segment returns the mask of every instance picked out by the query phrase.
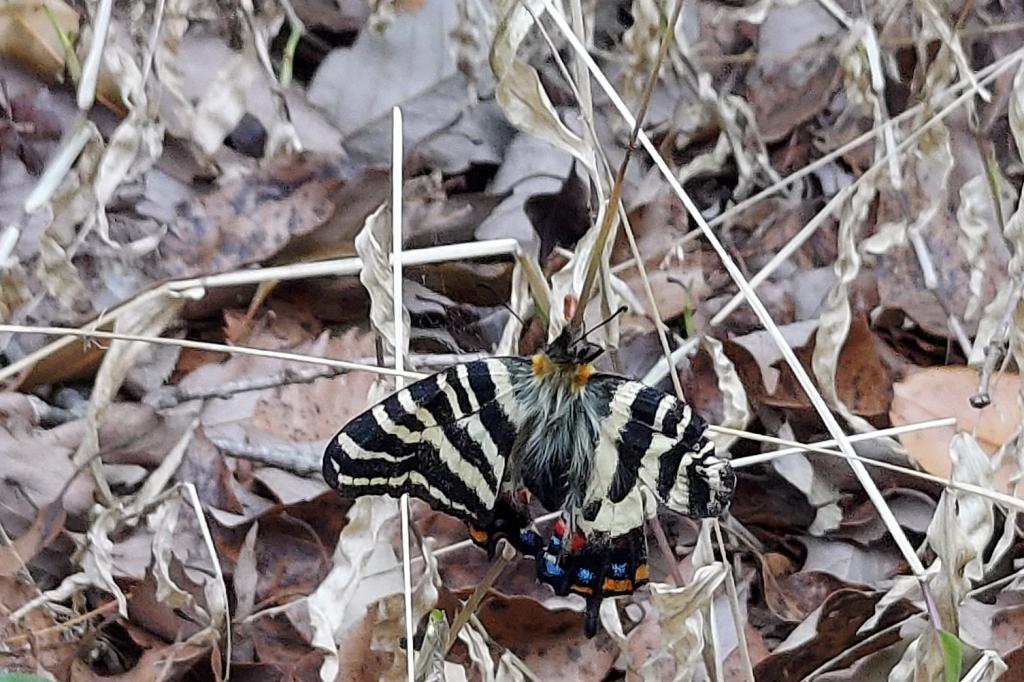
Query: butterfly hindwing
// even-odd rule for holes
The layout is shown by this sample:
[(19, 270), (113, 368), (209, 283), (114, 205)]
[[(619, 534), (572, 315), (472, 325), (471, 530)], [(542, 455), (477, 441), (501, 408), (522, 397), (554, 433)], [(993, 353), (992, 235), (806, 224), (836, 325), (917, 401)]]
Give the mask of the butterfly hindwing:
[(433, 508), (467, 520), (486, 518), (497, 500), (507, 461), (518, 432), (517, 411), (512, 386), (529, 362), (520, 358), (496, 358), (460, 364), (409, 385), (350, 421), (331, 441), (324, 456), (324, 477), (330, 485), (347, 498), (370, 494), (398, 496), (407, 493), (427, 501)]
[(706, 424), (689, 406), (672, 396), (638, 382), (611, 375), (598, 374), (591, 377), (584, 389), (592, 394), (587, 399), (608, 402), (607, 414), (601, 420), (593, 460), (594, 464), (585, 502), (581, 509), (579, 525), (588, 535), (619, 537), (639, 527), (655, 513), (658, 499), (676, 511), (695, 518), (719, 516), (732, 493), (734, 476), (727, 463), (715, 456), (713, 446), (704, 436)]

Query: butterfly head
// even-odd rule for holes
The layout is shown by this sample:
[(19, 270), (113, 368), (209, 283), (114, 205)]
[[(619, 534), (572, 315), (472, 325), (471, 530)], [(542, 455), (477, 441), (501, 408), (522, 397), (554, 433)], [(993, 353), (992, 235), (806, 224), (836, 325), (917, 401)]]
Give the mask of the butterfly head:
[(603, 348), (597, 344), (587, 340), (586, 336), (575, 337), (567, 326), (554, 341), (546, 347), (545, 354), (551, 362), (561, 365), (587, 365), (604, 353)]
[(559, 335), (545, 350), (545, 357), (556, 365), (578, 367), (588, 365), (603, 354), (604, 350), (601, 346), (588, 340), (590, 334), (611, 322), (626, 311), (626, 307), (622, 306), (606, 319), (597, 325), (576, 336), (569, 325), (565, 326)]

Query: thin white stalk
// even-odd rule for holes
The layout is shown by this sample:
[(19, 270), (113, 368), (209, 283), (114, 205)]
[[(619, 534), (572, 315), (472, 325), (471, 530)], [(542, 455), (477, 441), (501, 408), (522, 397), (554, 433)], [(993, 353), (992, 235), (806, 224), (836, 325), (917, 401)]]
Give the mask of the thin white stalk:
[[(402, 228), (403, 174), (403, 122), (401, 109), (396, 106), (393, 110), (391, 188), (392, 248), (392, 282), (395, 372), (396, 389), (402, 389), (405, 384), (403, 375), (405, 354), (402, 289), (402, 252), (403, 232)], [(400, 505), (406, 645), (406, 665), (408, 682), (415, 682), (415, 670), (414, 624), (410, 524), (410, 505), (408, 493), (401, 495)]]
[[(332, 367), (352, 371), (362, 371), (416, 380), (425, 377), (424, 373), (407, 370), (398, 370), (371, 364), (324, 358), (310, 355), (206, 342), (63, 327), (39, 327), (0, 324), (0, 333), (50, 334), (95, 339), (133, 341), (213, 352), (251, 356)], [(834, 439), (807, 445), (773, 437), (710, 424), (709, 430), (750, 440), (786, 445), (786, 449), (768, 453), (763, 453), (733, 460), (733, 467), (741, 468), (802, 451), (815, 451), (814, 447), (826, 447), (835, 445)], [(945, 418), (885, 429), (866, 434), (859, 434), (850, 437), (851, 442), (860, 442), (903, 433), (955, 424), (955, 418)]]
[[(955, 481), (928, 473), (889, 463), (833, 450), (809, 444), (801, 446), (806, 450), (827, 456), (845, 459), (851, 464), (866, 465), (910, 475), (916, 478), (938, 484), (954, 490), (972, 493), (1001, 504), (1010, 509), (1024, 512), (1024, 499), (1019, 498), (972, 484)], [(781, 439), (776, 439), (769, 436), (759, 435), (753, 439), (785, 445), (796, 445)]]
[(676, 376), (675, 372), (670, 371), (670, 367), (673, 368), (677, 367), (684, 357), (689, 356), (697, 347), (700, 340), (694, 337), (687, 340), (672, 350), (668, 357), (661, 356), (642, 378), (640, 382), (653, 386), (658, 385), (662, 380), (668, 376)]
[(739, 597), (732, 565), (728, 564), (726, 548), (722, 534), (720, 521), (716, 518), (711, 520), (714, 537), (726, 567), (725, 578), (726, 589), (732, 618), (737, 629), (737, 643), (743, 670), (749, 682), (755, 682), (748, 644), (743, 633), (743, 623), (739, 608)]
[[(271, 267), (255, 268), (171, 282), (166, 285), (170, 291), (183, 291), (199, 288), (208, 289), (261, 283), (273, 280), (286, 281), (328, 276), (347, 276), (358, 275), (362, 269), (362, 262), (357, 258), (352, 257), (307, 263), (300, 263)], [(515, 254), (518, 250), (518, 242), (514, 239), (496, 239), (491, 240), (448, 245), (411, 250), (402, 254), (400, 266), (405, 267), (450, 261)]]
[(13, 253), (21, 234), (19, 228), (14, 225), (8, 225), (0, 233), (0, 274), (6, 269), (8, 261), (11, 257)]
[(92, 22), (92, 34), (88, 52), (83, 63), (81, 76), (77, 93), (77, 106), (83, 112), (89, 111), (94, 104), (102, 55), (106, 43), (111, 21), (113, 0), (101, 0), (97, 3)]
[(851, 28), (852, 24), (852, 20), (848, 14), (833, 0), (818, 0), (819, 4), (847, 29)]
[[(640, 130), (638, 139), (719, 257), (723, 265), (776, 345), (829, 432), (837, 441), (842, 452), (849, 457), (848, 463), (877, 510), (882, 520), (916, 577), (923, 580), (925, 568), (862, 462), (858, 461), (850, 443), (838, 422), (759, 298), (708, 224), (691, 198), (685, 191), (654, 145), (644, 132)], [(635, 125), (635, 119), (614, 88), (572, 31), (552, 0), (542, 0), (565, 38), (587, 65), (595, 79), (629, 126)]]
[[(949, 417), (920, 422), (849, 436), (850, 443), (868, 441), (886, 437), (892, 437), (907, 433), (947, 426), (955, 426), (957, 420), (953, 417)], [(742, 457), (731, 460), (732, 468), (742, 468), (770, 461), (794, 454), (803, 453), (810, 447), (828, 448), (836, 445), (834, 438), (809, 444), (784, 448), (779, 450)], [(758, 440), (764, 442), (777, 442), (773, 437), (756, 435), (731, 429), (710, 425), (709, 430), (720, 432), (730, 435), (742, 434), (742, 438), (750, 440)]]
[[(207, 289), (260, 283), (274, 280), (283, 281), (325, 276), (357, 275), (363, 267), (358, 258), (344, 258), (312, 263), (302, 263), (283, 266), (242, 270), (203, 277), (172, 281), (140, 294), (135, 298), (100, 316), (89, 324), (95, 328), (111, 322), (131, 307), (158, 296), (182, 296), (197, 299), (204, 297)], [(412, 250), (403, 254), (401, 265), (410, 266), (457, 260), (517, 254), (519, 250), (518, 242), (513, 239), (492, 240)], [(0, 370), (0, 383), (40, 362), (73, 342), (73, 336), (90, 336), (69, 330), (66, 337), (53, 342)], [(21, 327), (14, 331), (51, 330), (58, 327)], [(215, 343), (215, 352), (222, 352)], [(378, 367), (366, 371), (381, 371)], [(105, 338), (99, 335), (92, 335), (96, 338)], [(56, 333), (50, 331), (40, 333)]]
[(57, 150), (46, 165), (38, 181), (24, 201), (23, 206), (25, 213), (32, 214), (50, 200), (95, 131), (95, 126), (80, 113), (62, 139)]
[(182, 486), (186, 493), (185, 497), (191, 507), (204, 542), (212, 563), (215, 582), (220, 589), (220, 597), (225, 611), (223, 615), (225, 632), (224, 681), (227, 682), (230, 676), (232, 641), (230, 615), (226, 612), (229, 602), (224, 574), (222, 568), (203, 509), (194, 484), (186, 481)]
[(327, 366), (352, 371), (365, 371), (384, 375), (417, 379), (426, 376), (420, 373), (408, 371), (398, 371), (387, 367), (323, 358), (309, 355), (207, 342), (189, 340), (118, 333), (87, 329), (64, 327), (40, 327), (0, 324), (0, 333), (12, 333), (54, 335), (91, 339), (136, 341), (166, 346), (172, 346), (219, 353), (244, 355)]

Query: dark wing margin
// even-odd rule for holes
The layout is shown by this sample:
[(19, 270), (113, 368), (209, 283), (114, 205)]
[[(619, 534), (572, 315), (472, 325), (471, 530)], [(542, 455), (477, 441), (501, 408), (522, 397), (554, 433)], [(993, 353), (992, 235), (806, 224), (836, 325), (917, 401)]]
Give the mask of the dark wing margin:
[(406, 493), (424, 500), (435, 509), (468, 520), (484, 518), (494, 506), (504, 475), (506, 461), (516, 439), (518, 416), (513, 387), (528, 368), (528, 361), (518, 358), (494, 358), (457, 365), (407, 386), (350, 421), (327, 445), (323, 462), (323, 474), (328, 484), (343, 496), (384, 495), (398, 497)]
[(591, 377), (585, 388), (593, 401), (607, 401), (609, 409), (601, 419), (591, 478), (579, 524), (584, 531), (615, 537), (628, 533), (655, 514), (658, 499), (675, 511), (694, 518), (717, 517), (730, 502), (736, 478), (728, 461), (716, 456), (713, 445), (704, 435), (706, 423), (686, 404), (672, 396), (638, 382), (604, 374)]

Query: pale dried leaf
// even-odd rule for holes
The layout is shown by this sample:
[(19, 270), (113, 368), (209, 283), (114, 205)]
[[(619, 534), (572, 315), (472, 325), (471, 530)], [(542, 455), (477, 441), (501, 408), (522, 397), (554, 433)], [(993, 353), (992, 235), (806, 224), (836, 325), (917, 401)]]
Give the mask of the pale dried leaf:
[(482, 630), (482, 626), (476, 618), (471, 618), (458, 634), (458, 639), (465, 644), (473, 669), (479, 674), (481, 682), (495, 682), (494, 662)]
[[(983, 554), (990, 543), (994, 528), (993, 502), (981, 496), (947, 489), (943, 494), (927, 532), (928, 542), (937, 555), (937, 564), (932, 569), (937, 569), (931, 582), (942, 622), (956, 624), (959, 620), (960, 608), (971, 586), (984, 577)], [(950, 456), (953, 463), (952, 479), (984, 488), (992, 486), (992, 465), (987, 455), (969, 434), (958, 434), (950, 445)], [(952, 631), (957, 632), (959, 628), (953, 627)]]
[[(377, 601), (376, 618), (371, 635), (371, 649), (393, 653), (393, 667), (381, 677), (382, 681), (404, 682), (406, 678), (406, 652), (399, 644), (405, 635), (405, 592), (398, 592)], [(436, 608), (442, 580), (438, 571), (437, 559), (425, 543), (420, 543), (419, 547), (423, 557), (423, 574), (417, 583), (413, 585), (412, 602), (414, 623), (419, 623), (422, 618)]]
[(153, 565), (152, 572), (156, 585), (156, 601), (175, 609), (187, 608), (192, 602), (192, 596), (177, 585), (170, 576), (170, 566), (178, 522), (181, 499), (177, 496), (172, 496), (159, 505), (154, 511), (147, 515), (147, 524), (153, 533), (152, 546)]
[(118, 606), (118, 612), (123, 618), (127, 618), (127, 599), (113, 577), (113, 543), (109, 536), (123, 520), (123, 511), (120, 507), (104, 508), (97, 505), (94, 509), (92, 520), (85, 537), (85, 545), (80, 551), (78, 561), (81, 571), (66, 577), (58, 587), (43, 593), (19, 607), (10, 614), (10, 621), (17, 621), (30, 611), (42, 604), (63, 602), (86, 588), (95, 587), (112, 595)]
[(880, 255), (897, 246), (905, 245), (911, 235), (925, 233), (930, 229), (940, 212), (946, 210), (950, 175), (954, 166), (954, 157), (948, 128), (936, 122), (929, 129), (929, 136), (923, 141), (918, 142), (909, 168), (905, 168), (906, 174), (905, 193), (913, 192), (916, 196), (914, 204), (917, 208), (912, 222), (900, 220), (878, 224), (875, 234), (860, 242), (863, 253)]
[(989, 650), (985, 650), (980, 658), (964, 676), (960, 682), (995, 682), (1002, 678), (1003, 673), (1007, 671), (1008, 667), (1002, 660), (997, 652)]
[(860, 271), (862, 261), (858, 248), (859, 234), (877, 194), (877, 188), (873, 182), (865, 181), (860, 184), (841, 213), (838, 236), (839, 252), (833, 267), (836, 279), (823, 304), (811, 362), (811, 368), (823, 397), (858, 431), (866, 432), (874, 428), (866, 420), (854, 414), (839, 397), (836, 379), (840, 355), (850, 331), (853, 315), (850, 300), (850, 290)]
[(333, 557), (333, 568), (306, 601), (313, 633), (311, 644), (324, 653), (324, 660), (321, 670), (321, 679), (325, 682), (334, 682), (338, 669), (336, 640), (350, 620), (346, 620), (346, 611), (358, 589), (368, 563), (379, 541), (383, 527), (398, 515), (398, 507), (394, 500), (372, 496), (357, 499), (349, 511), (347, 524), (341, 532)]
[(259, 577), (258, 572), (255, 551), (255, 546), (259, 530), (259, 524), (257, 520), (250, 527), (240, 548), (233, 576), (233, 586), (236, 600), (235, 615), (236, 621), (241, 621), (251, 614), (254, 606), (257, 583)]
[[(975, 320), (981, 313), (984, 292), (983, 288), (986, 271), (989, 263), (987, 258), (989, 234), (998, 233), (999, 226), (993, 204), (993, 199), (988, 174), (982, 173), (971, 178), (961, 186), (959, 194), (960, 204), (957, 211), (957, 223), (959, 230), (958, 242), (966, 257), (970, 269), (969, 296), (964, 314), (965, 320)], [(999, 173), (997, 180), (1001, 195), (1000, 199), (1007, 212), (1016, 199), (1016, 192), (1005, 178)]]
[[(335, 125), (347, 136), (355, 135), (372, 121), (390, 111), (393, 106), (403, 104), (403, 110), (413, 96), (435, 89), (457, 73), (451, 34), (459, 18), (454, 2), (429, 2), (420, 12), (399, 14), (385, 31), (362, 30), (352, 46), (333, 50), (321, 64), (309, 87), (309, 100), (329, 113)], [(437, 116), (450, 122), (453, 112), (444, 111), (438, 106)], [(430, 130), (441, 128), (440, 121), (435, 120), (428, 123)], [(406, 129), (406, 139), (414, 139), (419, 136)], [(421, 122), (407, 120), (406, 126), (417, 125)], [(462, 108), (463, 102), (455, 99), (451, 102)], [(434, 112), (424, 112), (425, 118), (434, 116)]]
[(936, 630), (928, 628), (925, 632), (916, 638), (907, 648), (898, 664), (893, 668), (888, 677), (888, 682), (925, 682), (941, 679), (944, 666), (942, 647)]
[[(509, 309), (516, 314), (510, 314), (502, 332), (501, 338), (494, 349), (494, 354), (498, 356), (518, 355), (518, 340), (522, 333), (523, 326), (521, 320), (525, 318), (534, 299), (540, 301), (541, 297), (535, 293), (531, 299), (531, 292), (534, 288), (533, 283), (537, 281), (543, 285), (542, 292), (547, 291), (547, 284), (542, 272), (535, 260), (522, 254), (517, 254), (513, 268), (510, 291)], [(546, 310), (550, 307), (544, 308), (541, 302), (542, 309)]]
[[(594, 253), (607, 205), (601, 204), (594, 224), (578, 242), (573, 255), (565, 265), (551, 276), (551, 300), (555, 305), (548, 328), (549, 340), (553, 340), (564, 326), (561, 306), (568, 296), (579, 300), (591, 258), (599, 258), (599, 270), (594, 282), (595, 291), (591, 292), (592, 298), (596, 296), (597, 306), (588, 306), (588, 315), (583, 319), (586, 327), (592, 327), (612, 317), (613, 312), (621, 306), (623, 294), (632, 299), (633, 295), (626, 283), (610, 271), (609, 262), (618, 220), (617, 216), (602, 254)], [(617, 348), (620, 328), (619, 318), (615, 318), (611, 323), (601, 327), (606, 346)]]
[[(722, 342), (709, 335), (701, 335), (701, 344), (710, 356), (718, 382), (718, 387), (722, 396), (723, 412), (723, 419), (720, 425), (735, 429), (745, 429), (751, 417), (750, 405), (743, 385), (733, 363), (724, 352)], [(734, 443), (737, 437), (715, 433), (710, 436), (718, 451), (724, 452)]]
[(208, 155), (214, 154), (222, 145), (226, 136), (235, 128), (246, 112), (246, 91), (260, 76), (259, 67), (249, 54), (236, 54), (219, 69), (215, 78), (195, 107), (191, 131), (193, 139), (199, 148)]
[[(112, 496), (106, 484), (99, 459), (94, 457), (99, 451), (99, 426), (107, 409), (121, 386), (127, 374), (144, 347), (142, 342), (111, 341), (95, 378), (86, 417), (86, 425), (82, 439), (73, 457), (73, 463), (77, 466), (89, 464), (96, 482), (105, 498), (111, 500)], [(123, 310), (114, 325), (114, 332), (146, 336), (159, 336), (177, 317), (184, 304), (183, 299), (169, 299), (159, 296), (143, 299)]]
[(841, 492), (825, 477), (818, 474), (809, 459), (804, 454), (797, 454), (772, 460), (771, 465), (782, 477), (806, 495), (808, 503), (816, 508), (816, 516), (808, 530), (811, 535), (822, 536), (829, 531), (837, 529), (844, 518), (838, 503), (842, 496)]
[(429, 614), (420, 652), (416, 660), (416, 679), (426, 682), (446, 682), (447, 678), (445, 656), (445, 651), (449, 630), (449, 626), (443, 611), (435, 610)]
[[(394, 355), (396, 334), (394, 315), (393, 278), (390, 257), (392, 242), (391, 212), (387, 204), (383, 204), (367, 218), (363, 227), (355, 238), (355, 249), (362, 262), (360, 281), (369, 293), (371, 302), (370, 319), (373, 326), (383, 339), (386, 353)], [(403, 306), (403, 319), (401, 323), (404, 329), (402, 355), (408, 354), (410, 320), (408, 310)]]
[(687, 680), (694, 674), (704, 647), (704, 622), (703, 609), (712, 603), (714, 590), (725, 580), (727, 567), (719, 561), (696, 569), (691, 583), (681, 588), (655, 583), (651, 585), (652, 601), (658, 610), (663, 642), (668, 650), (674, 655), (677, 665), (676, 680)]
[(583, 163), (593, 177), (597, 175), (594, 151), (587, 146), (585, 140), (568, 129), (562, 122), (542, 85), (535, 69), (516, 57), (516, 52), (532, 26), (531, 11), (539, 17), (543, 15), (546, 6), (537, 0), (528, 0), (530, 11), (516, 0), (500, 0), (494, 12), (501, 18), (491, 48), (490, 63), (497, 82), (494, 94), (510, 123), (524, 132), (534, 135), (571, 154)]

